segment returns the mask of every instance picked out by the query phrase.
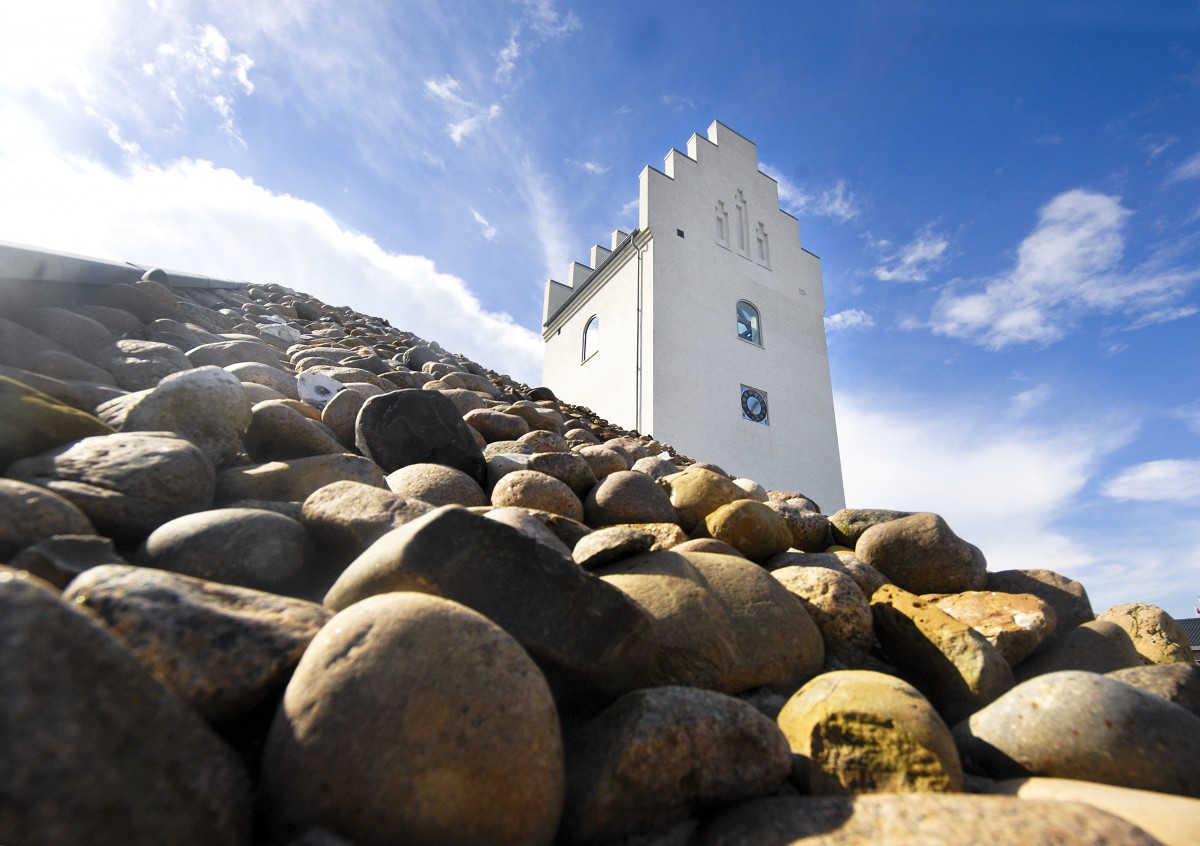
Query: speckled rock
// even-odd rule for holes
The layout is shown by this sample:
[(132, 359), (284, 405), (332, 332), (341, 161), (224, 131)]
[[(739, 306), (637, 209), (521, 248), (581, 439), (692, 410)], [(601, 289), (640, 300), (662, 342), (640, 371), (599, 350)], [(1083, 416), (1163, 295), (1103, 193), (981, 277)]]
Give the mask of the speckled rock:
[(6, 764), (0, 768), (0, 841), (9, 844), (187, 844), (204, 843), (247, 844), (251, 842), (250, 781), (234, 754), (181, 699), (158, 683), (96, 618), (32, 581), (0, 572), (0, 742)]
[(256, 362), (278, 368), (281, 359), (270, 346), (260, 341), (250, 340), (228, 340), (198, 346), (186, 352), (186, 357), (194, 367), (210, 365), (222, 368), (248, 362)]
[(650, 616), (660, 652), (652, 683), (664, 685), (679, 684), (734, 694), (762, 686), (789, 692), (821, 669), (825, 656), (820, 632), (796, 599), (762, 568), (744, 559), (723, 555), (661, 551), (622, 560), (596, 572), (631, 598)]
[(324, 585), (314, 586), (312, 542), (303, 526), (294, 520), (271, 511), (243, 508), (220, 508), (179, 517), (158, 527), (146, 539), (135, 558), (138, 564), (202, 579), (290, 596), (310, 597)]
[(1054, 609), (1057, 621), (1056, 634), (1061, 634), (1095, 619), (1086, 591), (1082, 584), (1052, 571), (1043, 569), (1026, 569), (993, 572), (988, 574), (987, 590), (1018, 594), (1025, 593), (1034, 595), (1046, 602)]
[(582, 501), (596, 484), (596, 477), (586, 459), (574, 453), (568, 452), (538, 452), (528, 458), (525, 464), (527, 469), (551, 476), (566, 484)]
[(530, 470), (517, 470), (503, 476), (494, 487), (491, 496), (491, 504), (498, 507), (511, 506), (541, 510), (564, 516), (577, 521), (582, 521), (584, 517), (584, 505), (566, 484), (551, 476)]
[(764, 567), (771, 571), (788, 566), (822, 567), (849, 575), (868, 599), (881, 586), (891, 583), (889, 579), (873, 567), (862, 562), (850, 553), (798, 553), (793, 550), (770, 557), (763, 562)]
[(587, 461), (595, 476), (598, 480), (617, 472), (629, 471), (629, 464), (623, 456), (613, 450), (598, 444), (589, 444), (577, 450), (577, 453)]
[(535, 453), (570, 453), (570, 444), (562, 435), (548, 430), (533, 430), (517, 438), (517, 442), (530, 447)]
[(6, 376), (0, 375), (0, 472), (15, 461), (31, 457), (81, 438), (112, 433), (112, 428), (92, 414), (66, 404), (51, 396)]
[(121, 339), (98, 355), (97, 364), (109, 372), (121, 388), (134, 391), (155, 387), (161, 379), (172, 374), (192, 369), (193, 365), (181, 350), (171, 345), (148, 341)]
[(56, 535), (77, 534), (91, 534), (93, 530), (91, 522), (81, 510), (68, 500), (50, 490), (29, 483), (0, 478), (0, 561), (6, 561), (21, 549)]
[(215, 502), (223, 504), (245, 499), (303, 501), (316, 490), (334, 482), (351, 481), (386, 489), (386, 478), (378, 465), (366, 458), (348, 454), (315, 456), (226, 469), (217, 476)]
[(563, 556), (571, 557), (571, 548), (543, 521), (542, 517), (552, 517), (566, 523), (576, 523), (558, 515), (526, 508), (510, 506), (488, 508), (483, 516), (487, 519), (512, 527), (528, 537), (551, 548)]
[(1012, 778), (1036, 775), (1077, 779), (1200, 798), (1200, 772), (1193, 763), (1200, 758), (1200, 719), (1182, 707), (1112, 678), (1082, 671), (1064, 671), (1044, 675), (1023, 683), (955, 727), (954, 734), (966, 766), (995, 778)]
[(981, 635), (934, 606), (894, 585), (884, 585), (870, 598), (876, 634), (888, 659), (912, 675), (914, 683), (951, 723), (964, 718), (1008, 691), (1014, 685), (1011, 669), (998, 650)]
[(697, 538), (688, 540), (668, 548), (680, 553), (687, 552), (700, 552), (718, 554), (732, 555), (736, 557), (745, 558), (743, 554), (735, 548), (725, 542), (711, 538)]
[(1041, 778), (1027, 778), (1001, 782), (988, 789), (989, 793), (1018, 796), (1022, 799), (1080, 803), (1121, 818), (1141, 829), (1165, 846), (1194, 846), (1197, 832), (1200, 828), (1200, 800), (1073, 779)]
[(815, 553), (824, 551), (829, 545), (831, 534), (831, 527), (826, 516), (783, 502), (767, 500), (764, 504), (779, 514), (784, 520), (791, 534), (790, 547), (801, 551)]
[(177, 307), (148, 292), (146, 287), (139, 284), (121, 284), (97, 286), (95, 290), (90, 292), (92, 301), (96, 304), (126, 311), (134, 315), (143, 323), (150, 323), (158, 319), (176, 319), (179, 315)]
[(913, 516), (913, 512), (882, 509), (873, 509), (845, 508), (830, 516), (831, 530), (834, 542), (853, 549), (858, 540), (866, 530), (876, 525), (905, 517)]
[(575, 545), (572, 555), (575, 561), (584, 569), (593, 570), (636, 555), (650, 552), (655, 542), (655, 536), (650, 532), (637, 529), (631, 526), (618, 525), (599, 529), (588, 534)]
[(470, 433), (470, 427), (464, 422), (451, 402), (436, 391), (409, 389), (394, 391), (368, 399), (359, 413), (356, 431), (356, 442), (363, 455), (375, 461), (387, 474), (409, 464), (422, 463), (444, 464), (460, 470), (482, 485), (486, 479), (487, 465), (481, 451)]
[(178, 516), (205, 508), (213, 501), (214, 469), (208, 458), (191, 442), (167, 433), (117, 433), (87, 438), (11, 465), (7, 472), (10, 477), (32, 483), (51, 490), (69, 500), (87, 515), (97, 529), (121, 542), (138, 542), (158, 526)]
[(395, 844), (398, 831), (415, 843), (549, 845), (560, 821), (565, 782), (561, 736), (554, 702), (539, 670), (517, 642), (488, 619), (454, 602), (411, 592), (369, 598), (338, 614), (318, 633), (293, 675), (271, 730), (263, 762), (263, 807), (269, 810), (268, 823), (281, 842), (313, 826), (326, 826), (365, 846)]
[(655, 522), (651, 523), (637, 523), (625, 524), (635, 529), (651, 533), (656, 539), (650, 551), (657, 551), (675, 548), (689, 539), (687, 535), (676, 523)]
[(29, 369), (36, 373), (63, 380), (89, 381), (104, 385), (116, 386), (112, 375), (106, 370), (69, 353), (52, 350), (46, 350), (35, 354), (29, 361)]
[(702, 809), (775, 792), (787, 776), (792, 762), (786, 740), (775, 725), (747, 703), (719, 693), (684, 687), (659, 687), (627, 694), (586, 725), (576, 736), (568, 738), (567, 793), (561, 836), (566, 843), (610, 842), (625, 835), (659, 832)]
[(401, 497), (387, 489), (351, 480), (341, 480), (325, 485), (312, 492), (303, 502), (301, 520), (317, 546), (319, 565), (322, 570), (336, 574), (371, 544), (388, 532), (432, 510), (433, 506), (423, 501)]
[(1145, 603), (1130, 603), (1115, 605), (1099, 615), (1096, 619), (1114, 623), (1126, 631), (1145, 664), (1194, 663), (1191, 647), (1186, 634), (1177, 622), (1160, 607)]
[(1064, 670), (1080, 670), (1098, 673), (1106, 673), (1129, 667), (1141, 666), (1143, 662), (1127, 633), (1114, 623), (1097, 620), (1080, 625), (1050, 640), (1017, 666), (1014, 674), (1018, 680), (1023, 681), (1042, 674)]
[(1173, 663), (1160, 665), (1150, 665), (1120, 669), (1106, 675), (1168, 700), (1190, 711), (1200, 718), (1200, 665), (1193, 663)]
[(343, 445), (323, 427), (289, 406), (286, 401), (267, 401), (256, 404), (252, 410), (252, 417), (244, 438), (245, 447), (252, 460), (260, 463), (306, 457), (316, 455), (342, 455), (345, 451)]
[(22, 322), (29, 329), (52, 341), (71, 354), (87, 361), (94, 361), (100, 353), (115, 342), (116, 338), (107, 326), (90, 317), (59, 307), (46, 306), (31, 309), (22, 316)]
[(296, 379), (294, 375), (283, 370), (281, 366), (274, 366), (261, 362), (251, 361), (227, 365), (224, 369), (237, 377), (240, 381), (254, 383), (267, 387), (278, 392), (291, 399), (300, 399)]
[(877, 846), (897, 844), (903, 846), (979, 844), (982, 832), (989, 846), (1104, 846), (1161, 846), (1156, 840), (1124, 820), (1084, 804), (1027, 800), (1010, 797), (930, 794), (917, 794), (844, 797), (777, 797), (741, 803), (707, 821), (689, 846), (790, 846)]
[(321, 409), (321, 421), (328, 426), (340, 443), (350, 451), (358, 449), (355, 442), (357, 417), (367, 398), (353, 390), (344, 390), (336, 393)]
[(244, 713), (281, 689), (310, 641), (331, 615), (326, 609), (313, 603), (143, 567), (106, 565), (92, 569), (75, 579), (64, 592), (64, 598), (94, 611), (156, 679), (182, 695), (199, 714), (212, 722), (222, 722)]
[(725, 542), (736, 548), (750, 560), (761, 561), (777, 553), (785, 551), (792, 545), (792, 534), (784, 518), (778, 513), (765, 504), (747, 499), (740, 499), (722, 506), (707, 515), (705, 519), (705, 527), (712, 537)]
[(584, 502), (586, 521), (589, 526), (596, 527), (630, 523), (677, 522), (677, 515), (666, 494), (652, 479), (640, 473), (624, 470), (605, 475), (588, 494)]
[(1055, 632), (1057, 622), (1052, 606), (1032, 594), (1013, 594), (989, 591), (968, 591), (963, 593), (921, 597), (978, 632), (1000, 651), (1009, 665), (1014, 667), (1038, 649), (1041, 644)]
[(129, 562), (118, 554), (110, 538), (89, 534), (58, 534), (30, 545), (8, 558), (9, 564), (15, 569), (27, 571), (60, 589), (64, 588), (81, 573), (94, 567), (106, 565), (125, 565)]
[(418, 499), (433, 506), (456, 505), (467, 507), (488, 505), (488, 498), (477, 482), (462, 471), (441, 464), (417, 463), (400, 468), (387, 476), (387, 485), (392, 492), (404, 498)]
[(794, 753), (813, 761), (808, 773), (808, 789), (812, 794), (961, 792), (964, 772), (949, 727), (920, 692), (902, 680), (876, 672), (851, 670), (826, 673), (812, 680), (790, 697), (776, 718)]
[(188, 439), (203, 451), (217, 468), (232, 464), (240, 449), (239, 439), (251, 423), (251, 408), (238, 379), (231, 374), (218, 368), (205, 366), (164, 377), (155, 388), (114, 399), (98, 407), (97, 414), (109, 424), (122, 431), (170, 431)]
[(441, 595), (481, 612), (515, 637), (537, 661), (561, 700), (571, 700), (583, 694), (596, 699), (614, 697), (644, 684), (655, 650), (649, 619), (627, 596), (582, 570), (574, 561), (512, 528), (457, 507), (447, 505), (410, 522), (379, 539), (346, 568), (325, 597), (325, 606), (338, 611), (367, 597), (393, 591), (417, 591)]
[(522, 417), (487, 408), (473, 410), (464, 415), (462, 419), (483, 436), (486, 441), (491, 442), (501, 440), (515, 440), (530, 431), (529, 424)]
[(719, 507), (743, 498), (746, 493), (726, 477), (698, 466), (692, 466), (678, 474), (665, 477), (659, 481), (668, 493), (670, 501), (679, 514), (679, 524), (690, 534), (704, 522), (705, 518)]
[(854, 548), (855, 556), (883, 573), (897, 585), (915, 594), (948, 593), (984, 589), (987, 580), (986, 561), (979, 549), (957, 537), (941, 517), (927, 512), (883, 522), (868, 529), (858, 538)]
[(667, 458), (660, 455), (655, 455), (641, 458), (634, 462), (630, 469), (649, 476), (657, 481), (668, 476), (679, 472), (679, 467)]
[(800, 600), (823, 636), (827, 656), (831, 656), (850, 668), (861, 667), (874, 638), (872, 614), (870, 602), (849, 575), (828, 568), (816, 567), (791, 566), (771, 571), (771, 575)]

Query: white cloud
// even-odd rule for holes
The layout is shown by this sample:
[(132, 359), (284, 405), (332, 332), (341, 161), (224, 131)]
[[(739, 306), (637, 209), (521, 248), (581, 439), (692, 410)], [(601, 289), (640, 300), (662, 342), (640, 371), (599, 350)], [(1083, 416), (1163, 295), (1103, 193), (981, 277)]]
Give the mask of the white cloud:
[[(1150, 555), (1131, 521), (1119, 535), (1111, 531), (1118, 514), (1097, 520), (1107, 531), (1094, 532), (1076, 519), (1085, 508), (1084, 497), (1101, 461), (1131, 440), (1136, 428), (1125, 418), (1085, 419), (1060, 418), (1051, 425), (1033, 425), (996, 417), (985, 408), (973, 413), (943, 394), (935, 400), (874, 394), (836, 394), (838, 431), (848, 507), (931, 511), (942, 515), (959, 536), (982, 548), (990, 571), (1021, 568), (1048, 568), (1083, 581), (1096, 605), (1156, 597), (1174, 589), (1178, 569), (1175, 549), (1185, 542), (1195, 547), (1194, 534), (1170, 538), (1165, 530), (1155, 529), (1159, 554)], [(1131, 578), (1129, 562), (1135, 548), (1140, 548), (1136, 578)]]
[(586, 161), (576, 163), (581, 169), (590, 174), (595, 175), (601, 175), (607, 172), (610, 168), (594, 161)]
[(572, 12), (568, 12), (564, 15), (555, 8), (555, 0), (524, 0), (531, 27), (536, 32), (541, 35), (552, 38), (560, 37), (574, 31), (581, 29), (582, 25), (578, 17)]
[(660, 99), (663, 105), (675, 112), (681, 112), (686, 109), (695, 111), (696, 105), (692, 98), (668, 93), (664, 93)]
[(866, 330), (874, 327), (874, 320), (872, 316), (860, 309), (848, 309), (826, 317), (825, 322), (826, 329), (831, 331), (848, 330)]
[(1200, 270), (1149, 265), (1121, 273), (1119, 268), (1124, 248), (1124, 229), (1131, 212), (1122, 205), (1118, 197), (1077, 189), (1059, 194), (1040, 210), (1038, 225), (1020, 244), (1014, 269), (985, 281), (983, 291), (961, 291), (975, 285), (955, 285), (944, 289), (930, 319), (935, 332), (996, 349), (1019, 343), (1047, 344), (1062, 339), (1078, 319), (1086, 314), (1119, 312), (1154, 322), (1181, 317), (1186, 309), (1171, 312), (1169, 307), (1200, 277)]
[(481, 226), (481, 233), (486, 240), (490, 241), (494, 240), (497, 235), (497, 231), (495, 227), (489, 223), (489, 221), (475, 209), (471, 207), (470, 211), (474, 219)]
[(1012, 419), (1020, 419), (1026, 416), (1033, 410), (1044, 403), (1052, 393), (1049, 386), (1043, 383), (1014, 395), (1009, 402), (1008, 416)]
[(446, 102), (461, 105), (465, 103), (458, 94), (462, 87), (460, 82), (452, 76), (448, 75), (440, 79), (429, 78), (424, 81), (425, 91), (434, 98)]
[(895, 252), (885, 257), (882, 263), (875, 267), (873, 271), (875, 278), (884, 281), (917, 282), (927, 281), (929, 272), (941, 264), (949, 243), (946, 237), (934, 231), (932, 224), (927, 224), (914, 236), (913, 240)]
[(4, 184), (6, 202), (0, 205), (0, 229), (6, 239), (93, 256), (171, 267), (221, 278), (287, 285), (336, 305), (349, 305), (493, 367), (525, 380), (539, 379), (543, 344), (537, 334), (515, 323), (508, 314), (487, 311), (462, 279), (439, 271), (427, 257), (389, 253), (370, 237), (344, 229), (320, 206), (288, 195), (274, 193), (233, 172), (204, 161), (180, 160), (161, 166), (134, 163), (120, 173), (92, 160), (59, 156), (51, 149), (9, 143), (9, 136), (0, 136), (0, 184)]
[(518, 33), (513, 33), (506, 44), (497, 55), (497, 66), (494, 77), (497, 82), (504, 83), (508, 81), (516, 65), (516, 60), (521, 56), (521, 46), (518, 40)]
[(1140, 137), (1137, 142), (1138, 148), (1152, 161), (1180, 140), (1176, 135), (1162, 135), (1148, 134)]
[(860, 213), (855, 195), (848, 189), (845, 180), (839, 179), (830, 187), (814, 193), (798, 186), (773, 166), (760, 162), (760, 171), (777, 181), (781, 208), (798, 217), (805, 216), (816, 216), (829, 218), (845, 224), (856, 219)]
[(1155, 502), (1200, 503), (1200, 459), (1183, 460), (1167, 459), (1148, 462), (1128, 467), (1104, 484), (1102, 491), (1105, 496), (1118, 500), (1133, 500)]
[(571, 259), (569, 244), (572, 236), (567, 226), (565, 218), (547, 179), (534, 165), (530, 158), (526, 157), (522, 162), (523, 176), (521, 183), (526, 203), (530, 210), (534, 233), (542, 249), (545, 269), (548, 279), (564, 271)]
[(465, 139), (476, 132), (485, 124), (493, 120), (501, 114), (501, 106), (496, 102), (489, 107), (461, 120), (447, 124), (446, 129), (448, 135), (455, 144), (460, 146)]
[(1173, 169), (1166, 179), (1168, 184), (1200, 178), (1200, 152), (1197, 152)]

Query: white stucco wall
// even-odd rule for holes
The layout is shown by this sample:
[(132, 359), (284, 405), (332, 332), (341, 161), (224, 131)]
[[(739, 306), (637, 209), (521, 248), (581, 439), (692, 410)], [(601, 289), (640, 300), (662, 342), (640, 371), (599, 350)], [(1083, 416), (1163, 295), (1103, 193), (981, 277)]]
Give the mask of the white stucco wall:
[[(715, 121), (705, 138), (693, 135), (686, 154), (675, 149), (667, 156), (662, 172), (647, 167), (640, 176), (640, 237), (642, 245), (642, 405), (639, 418), (636, 400), (637, 261), (625, 256), (618, 272), (600, 286), (593, 279), (555, 322), (546, 338), (545, 383), (565, 400), (584, 403), (614, 423), (648, 433), (696, 459), (721, 464), (728, 472), (752, 478), (769, 488), (800, 490), (816, 500), (827, 514), (845, 505), (824, 329), (824, 301), (819, 259), (802, 249), (797, 220), (779, 209), (777, 183), (758, 171), (756, 145)], [(735, 306), (743, 298), (760, 311), (763, 339), (761, 348), (737, 337)], [(770, 426), (743, 419), (738, 394), (743, 383), (768, 393)], [(601, 315), (602, 349), (589, 363), (579, 364), (583, 327), (592, 314)], [(736, 206), (739, 190), (747, 208), (748, 250), (738, 254)], [(730, 219), (728, 248), (717, 242), (716, 201), (723, 200)], [(769, 238), (769, 268), (757, 261), (755, 234), (761, 221)]]

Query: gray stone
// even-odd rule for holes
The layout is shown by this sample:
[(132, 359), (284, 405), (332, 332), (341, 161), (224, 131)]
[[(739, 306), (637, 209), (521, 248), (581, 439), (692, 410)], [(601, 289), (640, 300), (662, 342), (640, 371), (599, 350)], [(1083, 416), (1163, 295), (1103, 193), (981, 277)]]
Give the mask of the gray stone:
[(573, 520), (582, 521), (584, 517), (584, 507), (572, 490), (563, 482), (551, 476), (530, 470), (516, 470), (503, 476), (494, 486), (491, 496), (491, 503), (496, 507), (511, 506), (540, 510), (561, 515)]
[(16, 322), (0, 317), (0, 364), (27, 370), (34, 356), (39, 352), (46, 350), (64, 351), (61, 346), (36, 332)]
[(17, 462), (8, 468), (8, 476), (44, 487), (66, 498), (86, 514), (98, 530), (120, 542), (137, 543), (158, 526), (173, 518), (208, 507), (213, 499), (215, 471), (205, 454), (189, 441), (164, 432), (146, 433), (120, 433), (87, 438), (34, 457)]
[(76, 579), (64, 590), (64, 598), (96, 613), (155, 678), (184, 697), (200, 715), (217, 724), (243, 714), (282, 689), (310, 641), (332, 614), (314, 603), (144, 567), (106, 565), (91, 569)]
[(663, 830), (703, 809), (772, 793), (785, 781), (792, 764), (787, 742), (777, 727), (750, 705), (723, 694), (686, 687), (660, 687), (627, 694), (587, 724), (576, 736), (567, 739), (567, 795), (560, 837), (567, 843), (609, 842), (628, 835), (643, 835)]
[(693, 465), (678, 474), (665, 477), (659, 482), (668, 493), (671, 503), (677, 510), (681, 527), (690, 533), (703, 523), (708, 514), (727, 504), (744, 498), (745, 492), (726, 477), (707, 469)]
[(192, 369), (193, 365), (177, 347), (151, 341), (129, 340), (119, 340), (99, 354), (97, 363), (111, 374), (118, 385), (125, 390), (135, 391), (153, 388), (166, 376)]
[(46, 451), (85, 437), (112, 433), (112, 428), (88, 412), (66, 404), (23, 383), (7, 376), (0, 375), (0, 472), (17, 460), (38, 455)]
[(613, 450), (599, 445), (589, 445), (578, 449), (577, 453), (587, 461), (597, 479), (601, 479), (615, 472), (629, 471), (629, 465), (625, 458)]
[(874, 639), (872, 614), (870, 602), (850, 576), (832, 569), (817, 567), (790, 566), (770, 571), (771, 575), (801, 601), (809, 615), (820, 630), (824, 641), (826, 654), (850, 668), (861, 666)]
[(231, 373), (241, 381), (259, 384), (272, 389), (291, 399), (300, 399), (296, 378), (293, 374), (287, 372), (280, 367), (260, 362), (252, 361), (227, 365), (224, 369)]
[(323, 570), (338, 573), (369, 546), (388, 532), (432, 510), (433, 506), (420, 500), (404, 498), (386, 489), (354, 481), (335, 481), (316, 490), (304, 500), (301, 519), (317, 546)]
[(29, 363), (30, 371), (61, 380), (89, 381), (104, 385), (115, 386), (115, 381), (112, 375), (106, 370), (69, 353), (47, 350), (34, 354)]
[(561, 816), (565, 780), (560, 731), (554, 702), (539, 670), (519, 644), (490, 620), (446, 599), (413, 593), (394, 593), (367, 599), (337, 614), (316, 636), (293, 676), (271, 729), (263, 761), (262, 787), (268, 825), (280, 842), (313, 826), (326, 826), (364, 846), (388, 846), (401, 837), (414, 843), (550, 846)]
[(64, 588), (80, 573), (98, 566), (129, 563), (118, 554), (109, 538), (88, 534), (61, 534), (47, 538), (29, 546), (9, 558), (9, 565), (15, 569), (27, 571), (60, 589)]
[(492, 409), (485, 408), (470, 411), (463, 415), (463, 420), (482, 435), (487, 442), (503, 440), (515, 440), (530, 431), (529, 424), (522, 417), (502, 412)]
[(1112, 678), (1082, 671), (1063, 671), (1041, 676), (1021, 684), (953, 729), (965, 765), (995, 778), (1012, 778), (1033, 775), (1070, 778), (1200, 798), (1200, 772), (1193, 763), (1200, 758), (1200, 718), (1178, 705)]
[(82, 511), (68, 500), (53, 491), (23, 482), (0, 478), (0, 561), (5, 561), (22, 549), (56, 535), (77, 534), (92, 534), (92, 523)]
[(634, 462), (630, 469), (644, 474), (657, 481), (668, 476), (679, 472), (679, 468), (667, 458), (658, 455), (641, 458)]
[(388, 488), (401, 497), (421, 500), (433, 506), (458, 505), (465, 507), (488, 505), (488, 498), (478, 483), (465, 473), (458, 469), (439, 464), (417, 463), (400, 468), (387, 476)]
[(1200, 664), (1171, 663), (1162, 665), (1151, 665), (1127, 668), (1111, 672), (1109, 676), (1166, 699), (1185, 708), (1200, 718)]
[(314, 552), (311, 540), (303, 526), (294, 520), (271, 511), (240, 508), (220, 508), (179, 517), (155, 529), (146, 539), (137, 556), (139, 564), (202, 579), (290, 596), (318, 597), (325, 583), (314, 570)]
[(0, 769), (0, 842), (11, 844), (133, 844), (251, 844), (251, 785), (235, 755), (177, 696), (159, 684), (94, 616), (27, 580), (0, 575), (0, 741), (5, 763)]
[(792, 542), (792, 534), (784, 517), (765, 504), (748, 499), (739, 499), (718, 508), (706, 516), (704, 525), (709, 535), (733, 546), (750, 560), (761, 561), (788, 549)]
[(586, 523), (594, 528), (610, 525), (638, 523), (677, 523), (679, 518), (666, 493), (649, 476), (627, 470), (606, 474), (587, 496), (584, 505)]
[(765, 505), (778, 513), (784, 520), (791, 534), (791, 548), (811, 553), (821, 553), (830, 546), (832, 538), (829, 519), (821, 514), (805, 510), (797, 506), (778, 501), (767, 501)]
[(165, 377), (153, 388), (143, 392), (129, 394), (101, 405), (96, 412), (101, 419), (123, 432), (154, 431), (171, 431), (187, 439), (199, 447), (216, 467), (224, 467), (234, 462), (240, 448), (239, 439), (251, 421), (250, 406), (236, 377), (218, 368), (201, 367)]
[(880, 523), (864, 531), (853, 548), (857, 558), (879, 570), (897, 585), (915, 594), (948, 593), (983, 589), (987, 582), (986, 561), (978, 548), (958, 538), (941, 517), (930, 513), (920, 513)]
[(393, 391), (367, 400), (359, 414), (356, 432), (356, 442), (362, 454), (374, 460), (387, 474), (415, 462), (443, 464), (461, 470), (482, 486), (486, 478), (487, 465), (466, 424), (450, 401), (437, 392), (418, 389)]
[(1064, 670), (1080, 670), (1098, 673), (1109, 673), (1123, 668), (1140, 666), (1143, 662), (1127, 633), (1113, 622), (1092, 620), (1050, 640), (1014, 669), (1016, 678), (1022, 681), (1044, 674)]
[(538, 452), (528, 458), (526, 465), (527, 469), (548, 475), (566, 484), (580, 500), (586, 497), (596, 483), (596, 477), (586, 459), (574, 453), (568, 452)]
[(577, 563), (586, 570), (594, 570), (630, 557), (650, 552), (655, 543), (656, 539), (653, 533), (625, 525), (617, 525), (596, 530), (583, 537), (575, 546), (571, 555)]
[(560, 698), (568, 701), (581, 694), (590, 697), (616, 696), (643, 684), (654, 656), (650, 623), (638, 607), (619, 591), (583, 571), (571, 560), (512, 528), (449, 505), (409, 522), (378, 540), (345, 569), (325, 598), (326, 606), (336, 611), (381, 592), (408, 591), (435, 593), (479, 611), (518, 639), (536, 660)]
[(842, 509), (830, 516), (831, 530), (835, 543), (853, 549), (859, 538), (868, 528), (897, 519), (912, 516), (913, 512), (879, 509), (847, 509)]
[(252, 416), (244, 438), (246, 450), (253, 461), (261, 463), (322, 455), (342, 455), (346, 450), (339, 441), (322, 426), (288, 405), (286, 401), (272, 400), (253, 405)]
[(546, 545), (565, 556), (571, 556), (571, 550), (566, 544), (540, 517), (544, 515), (557, 518), (565, 522), (574, 523), (556, 515), (520, 507), (504, 506), (487, 508), (483, 516), (488, 519), (510, 526), (530, 538)]
[(186, 357), (194, 367), (209, 365), (221, 368), (246, 362), (256, 362), (275, 367), (280, 366), (280, 358), (270, 346), (258, 340), (227, 340), (214, 343), (203, 344), (187, 351)]
[(217, 478), (215, 502), (224, 504), (243, 499), (280, 500), (302, 502), (316, 490), (337, 481), (352, 481), (386, 489), (385, 476), (374, 462), (366, 458), (348, 454), (315, 456), (226, 469)]

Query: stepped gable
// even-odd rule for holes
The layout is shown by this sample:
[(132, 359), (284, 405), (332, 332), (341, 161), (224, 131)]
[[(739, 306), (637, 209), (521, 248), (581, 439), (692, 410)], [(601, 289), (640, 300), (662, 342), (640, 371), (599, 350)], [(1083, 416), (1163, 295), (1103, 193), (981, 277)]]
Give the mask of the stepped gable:
[[(1163, 643), (1181, 640), (1159, 608), (1135, 606), (1159, 622), (1153, 630), (1061, 613), (1061, 594), (1086, 599), (1084, 587), (1031, 559), (1027, 569), (988, 574), (986, 556), (936, 515), (864, 507), (823, 515), (799, 478), (774, 491), (610, 422), (543, 387), (532, 387), (375, 317), (275, 284), (246, 284), (0, 246), (0, 711), (0, 843), (192, 843), (202, 831), (227, 844), (388, 844), (405, 832), (424, 842), (542, 844), (818, 842), (975, 842), (983, 826), (994, 843), (1186, 842), (1200, 816), (1200, 722), (1188, 693), (1200, 688), (1200, 667)], [(990, 797), (1031, 776), (1033, 785), (1071, 778), (1076, 789)], [(104, 815), (80, 814), (100, 795)]]

